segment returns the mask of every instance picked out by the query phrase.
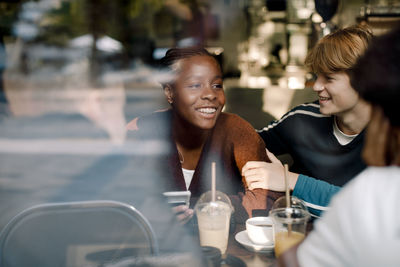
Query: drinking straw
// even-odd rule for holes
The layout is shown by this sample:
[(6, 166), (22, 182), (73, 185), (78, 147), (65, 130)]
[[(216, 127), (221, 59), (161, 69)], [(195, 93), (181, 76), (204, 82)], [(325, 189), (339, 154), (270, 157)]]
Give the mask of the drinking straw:
[(216, 198), (216, 163), (214, 162), (213, 161), (211, 166), (212, 172), (212, 178), (211, 176), (212, 180), (211, 188), (212, 194), (212, 202), (215, 202)]
[(285, 181), (286, 203), (286, 207), (289, 208), (290, 208), (290, 196), (289, 192), (288, 177), (287, 172), (288, 174), (288, 165), (286, 164), (284, 164), (284, 175)]
[[(286, 193), (285, 191), (286, 199), (286, 208), (290, 208), (291, 205), (290, 200), (289, 188), (288, 179), (288, 165), (286, 164), (284, 164), (284, 171), (285, 185)], [(290, 222), (288, 225), (288, 237), (291, 233), (291, 227), (292, 229)], [(291, 214), (289, 212), (288, 216), (289, 220), (291, 218)]]

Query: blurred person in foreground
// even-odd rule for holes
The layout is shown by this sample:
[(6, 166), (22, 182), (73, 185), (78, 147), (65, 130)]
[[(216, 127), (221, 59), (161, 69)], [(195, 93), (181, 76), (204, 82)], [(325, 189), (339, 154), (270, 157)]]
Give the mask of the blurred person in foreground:
[(336, 31), (322, 38), (308, 54), (305, 63), (317, 77), (313, 87), (318, 96), (317, 101), (300, 105), (291, 110), (280, 119), (272, 122), (266, 127), (258, 131), (265, 142), (268, 156), (273, 163), (261, 162), (248, 162), (244, 167), (242, 172), (250, 189), (260, 188), (284, 192), (286, 187), (283, 178), (284, 169), (282, 164), (274, 155), (290, 154), (293, 159), (293, 164), (288, 175), (289, 185), (293, 195), (305, 201), (311, 213), (319, 215), (326, 209), (332, 196), (339, 191), (341, 187), (367, 167), (361, 157), (361, 152), (364, 141), (365, 130), (370, 118), (370, 104), (361, 99), (350, 83), (349, 74), (358, 59), (364, 52), (368, 46), (372, 37), (371, 31), (367, 28), (359, 26), (351, 26)]
[[(173, 48), (169, 50), (161, 61), (161, 65), (168, 71), (167, 79), (161, 82), (165, 96), (171, 108), (148, 115), (137, 118), (130, 122), (127, 127), (136, 138), (157, 139), (165, 140), (170, 144), (169, 153), (165, 159), (159, 162), (160, 166), (165, 164), (170, 173), (165, 173), (166, 191), (191, 191), (191, 197), (190, 206), (193, 207), (197, 199), (202, 193), (211, 190), (211, 163), (216, 161), (216, 189), (229, 195), (235, 210), (236, 221), (244, 221), (248, 216), (252, 216), (252, 209), (263, 209), (267, 207), (268, 198), (264, 191), (260, 196), (262, 200), (256, 196), (257, 192), (249, 192), (246, 187), (241, 175), (242, 166), (249, 160), (268, 161), (263, 140), (259, 136), (250, 124), (236, 115), (222, 112), (225, 102), (222, 70), (216, 59), (203, 48), (195, 47)], [(183, 205), (174, 208), (176, 212), (184, 212), (178, 217), (183, 223), (193, 216), (193, 210)]]
[(375, 39), (365, 54), (353, 68), (351, 81), (353, 86), (363, 98), (372, 104), (372, 115), (367, 131), (365, 144), (362, 155), (369, 167), (347, 185), (332, 199), (331, 208), (321, 219), (316, 222), (314, 230), (309, 235), (300, 245), (290, 249), (279, 258), (279, 266), (365, 266), (400, 266), (400, 217), (398, 199), (400, 192), (400, 114), (398, 111), (400, 98), (400, 28)]

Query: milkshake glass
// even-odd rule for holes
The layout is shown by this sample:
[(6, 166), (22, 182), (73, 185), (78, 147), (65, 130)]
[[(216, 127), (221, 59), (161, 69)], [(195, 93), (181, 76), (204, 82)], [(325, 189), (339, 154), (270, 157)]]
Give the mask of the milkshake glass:
[(195, 212), (197, 216), (199, 232), (200, 242), (200, 246), (209, 246), (218, 248), (221, 252), (221, 254), (225, 254), (227, 248), (229, 233), (230, 218), (233, 211), (233, 208), (230, 200), (228, 196), (220, 191), (216, 191), (215, 199), (213, 202), (211, 190), (201, 196), (195, 206)]

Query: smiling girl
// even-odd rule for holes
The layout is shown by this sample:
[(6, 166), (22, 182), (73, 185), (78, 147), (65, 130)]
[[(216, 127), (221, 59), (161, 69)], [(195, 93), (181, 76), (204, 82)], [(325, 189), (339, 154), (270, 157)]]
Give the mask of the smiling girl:
[[(247, 196), (245, 184), (241, 175), (242, 168), (248, 160), (269, 161), (265, 152), (265, 146), (263, 141), (250, 124), (236, 115), (222, 112), (225, 102), (222, 70), (216, 59), (203, 48), (175, 48), (168, 50), (161, 62), (167, 72), (167, 79), (161, 82), (166, 99), (171, 108), (166, 111), (158, 112), (140, 118), (128, 124), (128, 129), (137, 129), (136, 132), (145, 138), (155, 138), (163, 140), (170, 144), (170, 149), (165, 161), (160, 160), (160, 165), (167, 164), (165, 177), (166, 185), (165, 191), (177, 191), (190, 190), (192, 195), (191, 206), (195, 205), (195, 199), (205, 192), (211, 190), (211, 163), (216, 161), (216, 189), (229, 195), (235, 207), (236, 219), (243, 220), (252, 215), (252, 209), (264, 209), (268, 206), (265, 192), (260, 196), (262, 201), (253, 201), (257, 195), (253, 193)], [(188, 219), (194, 212), (189, 208), (185, 215)]]

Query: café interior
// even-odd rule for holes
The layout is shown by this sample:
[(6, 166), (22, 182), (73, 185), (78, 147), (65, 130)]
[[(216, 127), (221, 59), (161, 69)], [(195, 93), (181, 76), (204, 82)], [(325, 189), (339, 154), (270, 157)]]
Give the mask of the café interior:
[[(306, 55), (319, 39), (339, 28), (357, 24), (368, 25), (377, 37), (400, 25), (400, 1), (396, 0), (131, 0), (124, 1), (68, 0), (0, 0), (0, 191), (0, 266), (261, 266), (272, 266), (276, 260), (273, 249), (239, 242), (236, 235), (246, 228), (245, 224), (230, 224), (227, 253), (222, 255), (211, 249), (200, 250), (197, 223), (182, 225), (177, 222), (168, 202), (161, 194), (163, 170), (157, 168), (157, 161), (167, 148), (159, 140), (141, 141), (129, 138), (125, 127), (132, 119), (169, 107), (159, 83), (156, 65), (169, 48), (201, 45), (216, 58), (222, 68), (226, 101), (223, 111), (239, 115), (257, 129), (262, 129), (297, 105), (318, 100), (312, 88), (316, 76), (303, 66)], [(280, 159), (290, 165), (292, 160), (284, 155)]]

